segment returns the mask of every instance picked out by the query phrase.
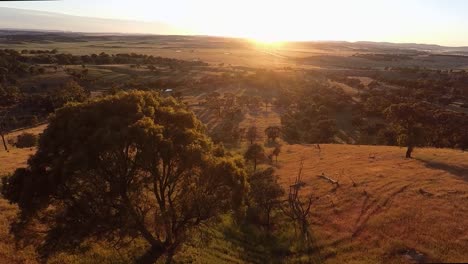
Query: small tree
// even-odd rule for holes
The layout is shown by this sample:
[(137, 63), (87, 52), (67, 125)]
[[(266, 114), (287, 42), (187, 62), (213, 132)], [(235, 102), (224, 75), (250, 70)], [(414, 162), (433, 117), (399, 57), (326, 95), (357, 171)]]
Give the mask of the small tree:
[(278, 126), (269, 126), (269, 127), (265, 129), (265, 133), (268, 139), (268, 141), (273, 141), (273, 142), (280, 136), (281, 132), (281, 128)]
[(21, 133), (17, 138), (17, 140), (15, 146), (19, 148), (29, 148), (34, 147), (37, 145), (38, 141), (38, 136), (34, 134), (30, 133)]
[(18, 102), (22, 96), (21, 92), (17, 87), (11, 86), (3, 87), (0, 83), (0, 106), (9, 106), (14, 104)]
[(52, 105), (54, 109), (60, 108), (69, 102), (82, 102), (86, 100), (90, 95), (88, 91), (87, 91), (75, 81), (69, 81), (62, 87), (50, 91), (48, 96), (50, 97)]
[(305, 200), (302, 198), (300, 193), (305, 184), (302, 180), (302, 174), (304, 162), (305, 160), (301, 159), (298, 176), (297, 174), (294, 184), (289, 187), (288, 199), (286, 202), (287, 204), (283, 208), (284, 213), (296, 224), (294, 225), (299, 225), (299, 229), (301, 233), (301, 238), (308, 243), (310, 243), (309, 218), (310, 213), (313, 200), (311, 195)]
[(258, 144), (251, 144), (248, 149), (244, 155), (244, 158), (248, 161), (254, 162), (253, 163), (254, 172), (256, 171), (257, 165), (260, 159), (261, 161), (265, 156), (264, 147)]
[(272, 154), (275, 156), (276, 160), (275, 159), (277, 165), (278, 163), (278, 157), (281, 151), (281, 147), (280, 146), (276, 146), (275, 149), (274, 149)]
[(398, 104), (393, 104), (385, 110), (386, 117), (391, 123), (399, 135), (398, 140), (399, 144), (407, 146), (406, 158), (412, 158), (412, 153), (415, 147), (425, 143), (424, 132), (424, 126), (427, 122), (429, 109), (424, 103), (402, 103)]
[(249, 127), (249, 130), (248, 128), (246, 136), (247, 140), (251, 143), (249, 144), (254, 144), (254, 143), (256, 140), (258, 136), (257, 131), (257, 127), (253, 126), (251, 127)]
[(268, 169), (254, 173), (249, 179), (250, 187), (250, 197), (251, 203), (250, 207), (255, 210), (250, 211), (261, 212), (255, 218), (270, 231), (272, 224), (272, 215), (275, 209), (281, 208), (282, 198), (284, 194), (284, 190), (278, 182), (278, 177), (275, 173), (274, 168), (268, 168)]
[(324, 120), (319, 120), (317, 123), (317, 132), (318, 130), (317, 141), (320, 143), (328, 143), (333, 142), (334, 138), (334, 134), (335, 135), (337, 131), (336, 124), (335, 120), (329, 119), (322, 119)]

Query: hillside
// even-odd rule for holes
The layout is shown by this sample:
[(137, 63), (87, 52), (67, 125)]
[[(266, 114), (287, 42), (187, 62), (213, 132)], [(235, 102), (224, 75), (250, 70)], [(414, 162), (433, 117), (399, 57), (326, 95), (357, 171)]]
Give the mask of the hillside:
[[(398, 263), (431, 261), (462, 262), (467, 259), (468, 235), (468, 153), (454, 150), (440, 149), (417, 149), (413, 160), (403, 159), (404, 150), (397, 147), (340, 145), (322, 145), (320, 154), (314, 146), (294, 145), (285, 145), (279, 158), (278, 171), (282, 184), (287, 187), (296, 175), (301, 157), (304, 158), (303, 180), (306, 184), (303, 194), (310, 194), (316, 198), (311, 219), (313, 232), (321, 257), (328, 263), (375, 263), (384, 261), (388, 263)], [(217, 263), (233, 263), (258, 261), (262, 253), (252, 245), (242, 245), (239, 238), (227, 237), (218, 231), (214, 231), (214, 243), (210, 243), (203, 251), (188, 249), (186, 254), (197, 263), (201, 263), (201, 258)], [(8, 262), (28, 259), (32, 252), (24, 251), (13, 254), (12, 238), (7, 235), (7, 224), (14, 218), (15, 208), (0, 200), (4, 213), (1, 218), (0, 241), (0, 258)], [(33, 151), (13, 149), (10, 153), (0, 151), (0, 173), (12, 172), (16, 166), (21, 166)], [(339, 181), (340, 186), (334, 190), (333, 185), (317, 176), (323, 174)]]
[[(284, 185), (288, 186), (296, 175), (301, 157), (305, 159), (304, 164), (303, 179), (307, 185), (305, 192), (317, 198), (313, 212), (312, 227), (322, 254), (327, 263), (360, 263), (364, 260), (369, 263), (390, 262), (398, 263), (411, 258), (421, 261), (463, 262), (467, 260), (468, 235), (468, 153), (453, 150), (439, 149), (417, 149), (413, 160), (404, 160), (404, 150), (397, 147), (336, 145), (322, 145), (320, 155), (315, 147), (294, 145), (283, 148), (278, 172)], [(322, 174), (339, 181), (340, 185), (335, 191), (332, 184), (318, 177)]]
[(11, 8), (0, 7), (0, 17), (2, 17), (2, 21), (0, 21), (0, 28), (7, 29), (50, 30), (84, 32), (104, 32), (160, 34), (179, 34), (183, 32), (169, 25), (158, 22), (146, 22), (123, 20), (76, 16), (57, 13)]

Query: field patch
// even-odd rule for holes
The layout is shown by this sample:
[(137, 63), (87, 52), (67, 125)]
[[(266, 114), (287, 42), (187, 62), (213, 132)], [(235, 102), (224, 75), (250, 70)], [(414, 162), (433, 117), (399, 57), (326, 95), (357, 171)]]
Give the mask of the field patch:
[[(284, 186), (289, 186), (296, 175), (301, 157), (305, 159), (303, 179), (306, 183), (306, 192), (316, 199), (312, 220), (312, 230), (328, 263), (348, 263), (359, 260), (370, 263), (407, 261), (408, 256), (405, 252), (419, 252), (431, 261), (454, 262), (467, 261), (468, 235), (468, 180), (462, 175), (468, 173), (468, 153), (453, 150), (425, 149), (417, 149), (413, 160), (404, 160), (404, 150), (396, 147), (337, 145), (321, 145), (321, 151), (312, 146), (289, 145), (283, 147), (278, 173)], [(339, 181), (339, 188), (318, 177), (322, 174)]]

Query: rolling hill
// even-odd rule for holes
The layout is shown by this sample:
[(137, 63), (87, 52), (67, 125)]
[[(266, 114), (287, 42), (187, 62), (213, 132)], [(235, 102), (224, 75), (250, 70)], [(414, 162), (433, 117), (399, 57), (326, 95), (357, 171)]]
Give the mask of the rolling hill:
[(88, 17), (75, 16), (56, 13), (0, 7), (0, 28), (7, 29), (40, 30), (48, 30), (61, 31), (107, 33), (111, 32), (118, 33), (160, 34), (168, 35), (181, 34), (185, 33), (184, 31), (167, 24), (159, 22), (145, 22), (124, 20), (108, 19)]
[[(287, 188), (297, 173), (300, 160), (304, 158), (303, 180), (306, 184), (302, 194), (314, 197), (313, 211), (311, 216), (312, 230), (320, 258), (328, 263), (421, 263), (425, 261), (440, 262), (462, 262), (468, 259), (466, 250), (468, 243), (468, 153), (456, 150), (425, 148), (415, 149), (415, 159), (404, 159), (404, 150), (398, 147), (345, 145), (331, 144), (321, 146), (321, 151), (310, 145), (284, 145), (277, 166), (277, 173), (283, 186)], [(214, 240), (202, 250), (188, 247), (181, 256), (185, 259), (189, 259), (195, 263), (223, 263), (257, 263), (262, 254), (256, 246), (232, 237), (227, 237), (215, 229), (212, 234)], [(0, 258), (8, 261), (3, 263), (28, 262), (34, 255), (30, 249), (19, 251), (15, 254), (11, 236), (8, 233), (8, 224), (14, 219), (16, 212), (15, 206), (7, 204), (5, 200), (0, 199), (0, 206), (4, 211), (0, 220)], [(24, 166), (26, 159), (34, 153), (33, 149), (17, 149), (13, 148), (9, 154), (0, 149), (0, 174), (12, 172), (16, 167)], [(338, 188), (318, 176), (323, 174), (340, 182)], [(294, 263), (304, 256), (291, 256), (285, 261)], [(29, 131), (39, 134), (43, 126)]]

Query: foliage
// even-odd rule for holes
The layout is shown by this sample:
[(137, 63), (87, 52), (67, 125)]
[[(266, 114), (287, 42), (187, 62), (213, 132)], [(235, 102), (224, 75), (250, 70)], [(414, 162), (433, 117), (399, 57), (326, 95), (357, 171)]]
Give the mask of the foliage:
[(281, 133), (281, 127), (277, 126), (270, 126), (265, 129), (265, 134), (266, 134), (269, 141), (271, 141), (270, 140), (274, 142), (280, 135)]
[(254, 144), (258, 136), (257, 129), (257, 127), (256, 126), (253, 126), (249, 127), (246, 133), (246, 137), (250, 144)]
[(15, 145), (16, 147), (21, 148), (26, 148), (35, 147), (38, 143), (38, 136), (34, 134), (30, 133), (23, 133), (19, 135), (18, 136)]
[(253, 166), (254, 172), (256, 171), (258, 162), (265, 158), (265, 151), (262, 145), (258, 144), (253, 144), (251, 145), (250, 145), (244, 155), (244, 158), (248, 161), (249, 161), (253, 162)]
[(278, 182), (278, 177), (272, 167), (265, 170), (256, 172), (249, 177), (250, 193), (250, 201), (248, 215), (251, 223), (253, 222), (265, 228), (270, 231), (273, 223), (272, 219), (274, 211), (280, 209), (283, 195), (286, 193)]
[[(247, 187), (242, 159), (231, 156), (214, 156), (212, 143), (205, 134), (203, 126), (185, 106), (171, 98), (160, 98), (157, 93), (145, 92), (128, 92), (85, 103), (68, 105), (58, 110), (41, 138), (37, 153), (29, 160), (27, 168), (19, 169), (4, 182), (3, 195), (10, 201), (18, 204), (21, 211), (20, 217), (12, 229), (18, 240), (31, 243), (43, 240), (39, 245), (39, 252), (46, 258), (57, 252), (66, 252), (74, 249), (84, 241), (91, 239), (105, 239), (117, 245), (126, 238), (136, 238), (145, 240), (148, 246), (147, 252), (136, 261), (143, 263), (152, 263), (166, 253), (169, 259), (184, 242), (191, 229), (224, 212), (242, 207)], [(30, 228), (38, 224), (45, 227), (46, 232), (35, 232)]]
[(89, 96), (89, 92), (87, 91), (77, 83), (74, 81), (69, 81), (62, 86), (55, 89), (49, 91), (49, 97), (52, 105), (54, 109), (60, 108), (69, 102), (82, 102), (86, 100)]
[(272, 153), (276, 158), (276, 163), (278, 163), (278, 157), (281, 152), (281, 148), (280, 146), (276, 146), (273, 151)]
[(19, 89), (17, 87), (13, 86), (9, 86), (3, 87), (0, 83), (0, 106), (8, 106), (18, 102), (18, 101), (21, 97), (21, 93)]
[(399, 145), (407, 146), (406, 158), (411, 158), (411, 154), (414, 148), (419, 145), (419, 146), (424, 144), (424, 125), (428, 123), (428, 105), (421, 103), (401, 103), (392, 105), (387, 109), (385, 111), (387, 118), (394, 126), (399, 136), (398, 141)]
[(282, 133), (285, 140), (290, 143), (329, 143), (334, 142), (334, 137), (337, 132), (335, 116), (336, 112), (350, 106), (350, 98), (342, 90), (319, 83), (314, 83), (308, 85), (304, 88), (297, 90), (288, 96), (292, 98), (291, 100), (281, 99), (284, 101), (290, 101), (291, 103), (288, 107), (286, 113), (281, 116), (282, 129)]

